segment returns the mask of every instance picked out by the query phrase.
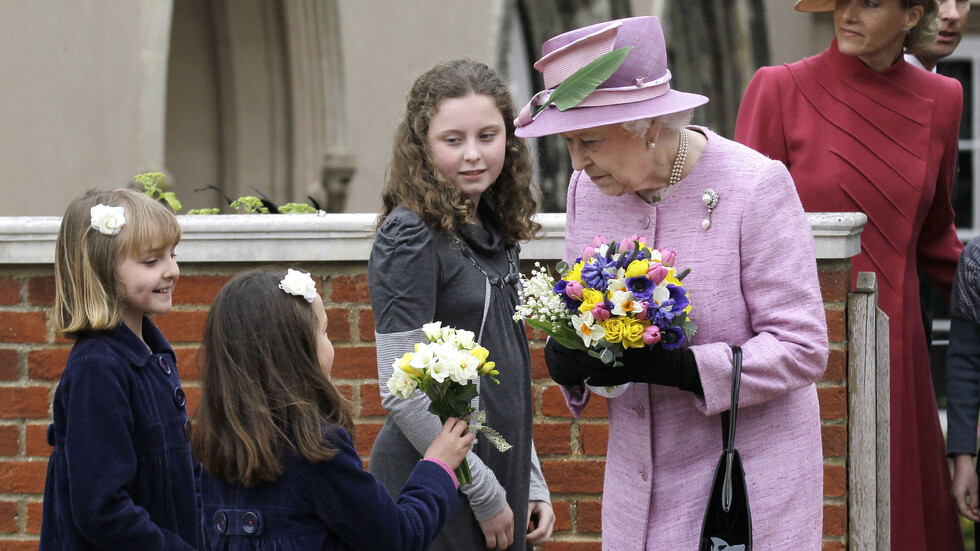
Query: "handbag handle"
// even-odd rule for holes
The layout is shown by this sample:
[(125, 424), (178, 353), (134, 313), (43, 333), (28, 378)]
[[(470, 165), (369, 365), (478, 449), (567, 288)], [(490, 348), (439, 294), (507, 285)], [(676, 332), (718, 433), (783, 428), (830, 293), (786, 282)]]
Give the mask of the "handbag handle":
[(725, 450), (726, 462), (722, 494), (722, 505), (725, 512), (729, 512), (733, 500), (732, 489), (732, 466), (735, 449), (734, 442), (735, 438), (742, 357), (741, 347), (732, 346), (733, 368), (731, 398), (731, 410), (722, 413), (722, 427), (723, 445)]

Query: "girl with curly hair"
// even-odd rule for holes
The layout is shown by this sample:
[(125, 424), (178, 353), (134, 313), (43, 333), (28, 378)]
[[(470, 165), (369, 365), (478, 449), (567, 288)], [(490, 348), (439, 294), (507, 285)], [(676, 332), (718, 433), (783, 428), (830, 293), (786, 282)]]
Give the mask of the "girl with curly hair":
[[(541, 228), (532, 218), (536, 205), (531, 188), (532, 165), (527, 145), (514, 134), (515, 105), (504, 80), (486, 65), (467, 59), (439, 64), (417, 78), (409, 94), (405, 116), (396, 133), (389, 178), (385, 184), (377, 234), (369, 264), (369, 284), (376, 325), (379, 380), (386, 381), (392, 373), (392, 362), (425, 340), (422, 325), (434, 321), (474, 332), (501, 370), (500, 385), (480, 384), (479, 408), (487, 413), (487, 424), (498, 429), (515, 448), (503, 453), (481, 438), (467, 456), (474, 482), (460, 486), (464, 498), (431, 549), (525, 549), (530, 545), (543, 545), (549, 538), (555, 518), (532, 440), (532, 393), (529, 352), (524, 325), (512, 318), (518, 299), (519, 242), (532, 238)], [(437, 417), (427, 411), (430, 400), (421, 394), (410, 400), (398, 400), (381, 384), (382, 402), (389, 416), (374, 445), (369, 467), (391, 492), (397, 492), (410, 474), (408, 458), (418, 457), (441, 427)]]

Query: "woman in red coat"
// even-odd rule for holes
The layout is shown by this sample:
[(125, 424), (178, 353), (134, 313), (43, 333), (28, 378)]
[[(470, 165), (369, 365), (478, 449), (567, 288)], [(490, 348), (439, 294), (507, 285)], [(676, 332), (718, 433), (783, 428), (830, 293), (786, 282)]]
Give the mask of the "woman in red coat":
[(861, 237), (862, 253), (853, 258), (853, 274), (871, 270), (878, 275), (879, 305), (890, 318), (891, 375), (891, 508), (892, 542), (902, 549), (949, 551), (963, 549), (962, 535), (950, 493), (950, 477), (929, 368), (929, 360), (919, 305), (916, 266), (923, 268), (948, 298), (961, 244), (955, 232), (950, 196), (955, 169), (963, 93), (958, 81), (917, 69), (903, 61), (902, 50), (912, 53), (935, 40), (937, 6), (934, 0), (798, 0), (798, 11), (834, 11), (835, 39), (825, 52), (789, 65), (760, 68), (744, 94), (737, 122), (736, 140), (788, 165), (806, 212), (857, 211), (866, 213), (869, 220)]

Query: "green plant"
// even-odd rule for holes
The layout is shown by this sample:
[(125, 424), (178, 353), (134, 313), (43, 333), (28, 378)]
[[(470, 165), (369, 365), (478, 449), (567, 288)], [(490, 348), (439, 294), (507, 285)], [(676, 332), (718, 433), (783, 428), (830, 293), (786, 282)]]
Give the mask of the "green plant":
[(278, 208), (279, 212), (283, 214), (311, 214), (316, 213), (316, 208), (310, 205), (303, 203), (286, 203)]
[[(311, 214), (317, 212), (317, 206), (313, 206), (303, 203), (287, 203), (279, 207), (263, 195), (264, 199), (253, 196), (243, 196), (233, 201), (229, 197), (224, 196), (229, 203), (230, 208), (245, 214), (259, 213), (264, 214), (272, 213), (291, 214)], [(149, 172), (136, 175), (133, 179), (134, 182), (143, 186), (143, 190), (146, 195), (156, 200), (166, 203), (174, 212), (178, 212), (182, 207), (174, 192), (164, 191), (168, 184), (166, 176), (159, 172)], [(219, 214), (221, 208), (200, 208), (188, 210), (187, 215), (196, 215)], [(221, 193), (220, 189), (214, 186), (207, 186), (198, 191), (206, 189), (212, 189)]]
[(244, 196), (235, 200), (230, 203), (230, 208), (241, 211), (244, 210), (244, 214), (261, 213), (269, 213), (269, 209), (262, 203), (262, 200), (257, 197), (251, 196)]
[(133, 181), (143, 186), (146, 195), (156, 200), (164, 202), (176, 213), (182, 208), (181, 202), (176, 197), (175, 192), (163, 191), (167, 184), (167, 179), (165, 175), (159, 172), (148, 172), (136, 175), (133, 179)]

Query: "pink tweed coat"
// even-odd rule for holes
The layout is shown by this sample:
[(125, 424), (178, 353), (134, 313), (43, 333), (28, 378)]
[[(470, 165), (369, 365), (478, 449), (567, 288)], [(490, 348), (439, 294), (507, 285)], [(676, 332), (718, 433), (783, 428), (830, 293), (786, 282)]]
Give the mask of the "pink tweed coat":
[[(653, 206), (634, 194), (617, 197), (604, 196), (583, 172), (573, 173), (568, 192), (565, 260), (573, 261), (596, 234), (617, 240), (638, 232), (656, 247), (676, 250), (678, 268), (693, 268), (683, 283), (689, 290), (697, 334), (691, 343), (704, 389), (704, 398), (671, 387), (637, 384), (608, 403), (610, 429), (603, 494), (602, 527), (603, 549), (619, 551), (648, 550), (695, 550), (714, 468), (722, 448), (719, 412), (730, 408), (731, 345), (742, 345), (744, 355), (736, 445), (744, 459), (756, 551), (819, 550), (821, 546), (823, 478), (820, 418), (815, 383), (825, 371), (828, 348), (825, 315), (818, 283), (812, 235), (791, 178), (784, 166), (704, 128), (694, 128), (709, 137), (707, 147), (690, 174)], [(577, 417), (591, 396), (586, 387), (562, 387), (570, 409)], [(706, 231), (700, 224), (708, 212), (701, 199), (703, 190), (711, 187), (721, 196)]]

